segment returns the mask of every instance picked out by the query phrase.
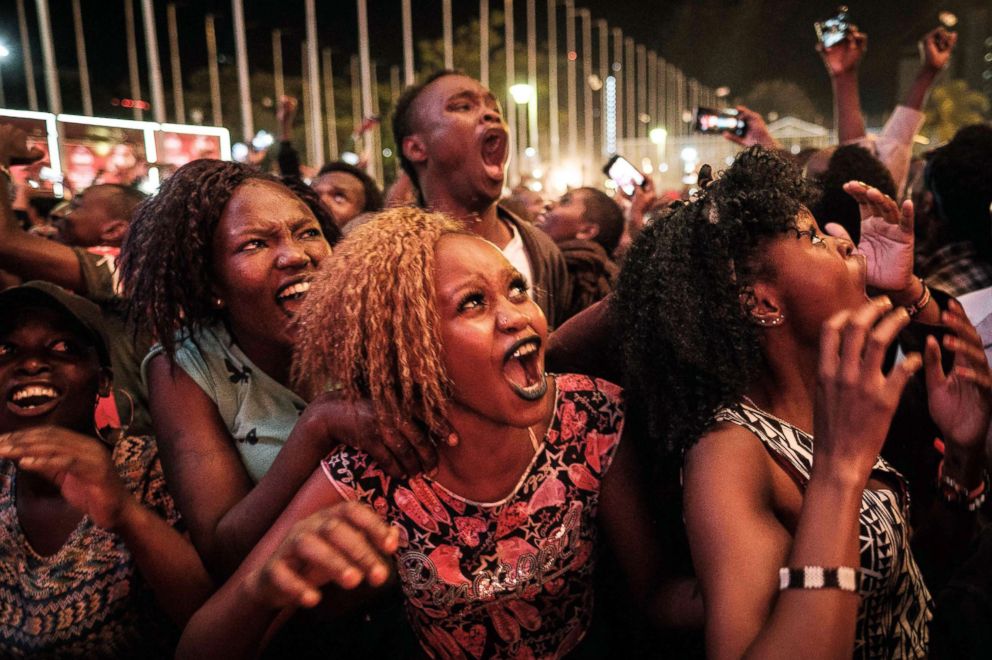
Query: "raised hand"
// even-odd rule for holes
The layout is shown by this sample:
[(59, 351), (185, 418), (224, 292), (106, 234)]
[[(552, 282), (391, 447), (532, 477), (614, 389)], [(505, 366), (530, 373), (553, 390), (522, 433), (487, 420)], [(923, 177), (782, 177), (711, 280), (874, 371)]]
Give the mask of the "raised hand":
[(353, 502), (346, 502), (329, 507), (310, 516), (295, 525), (275, 553), (263, 567), (248, 576), (246, 586), (249, 594), (259, 602), (277, 608), (290, 606), (313, 607), (321, 600), (321, 586), (334, 584), (348, 590), (358, 587), (363, 581), (374, 587), (384, 585), (390, 574), (389, 556), (397, 550), (399, 539), (398, 529), (391, 527), (369, 507)]
[(820, 54), (830, 76), (835, 77), (855, 72), (867, 49), (868, 36), (853, 27), (844, 40), (829, 48), (825, 48), (821, 43), (817, 44), (816, 49)]
[[(308, 405), (298, 425), (319, 439), (331, 439), (366, 452), (388, 473), (395, 477), (412, 476), (424, 472), (429, 473), (436, 469), (438, 459), (436, 444), (418, 424), (404, 421), (395, 424), (396, 432), (378, 421), (370, 401), (349, 402), (332, 392), (326, 392), (319, 395)], [(452, 432), (441, 440), (450, 445), (457, 444), (457, 436)]]
[(744, 136), (739, 136), (730, 131), (724, 131), (723, 136), (727, 139), (743, 146), (759, 145), (769, 149), (781, 149), (781, 145), (770, 133), (762, 115), (742, 105), (737, 105), (737, 109), (741, 118), (746, 122), (747, 130)]
[(908, 313), (901, 307), (893, 310), (891, 301), (883, 297), (874, 299), (857, 309), (837, 313), (825, 323), (821, 332), (818, 381), (814, 418), (815, 438), (813, 467), (815, 472), (825, 470), (848, 481), (855, 480), (863, 488), (885, 439), (899, 399), (907, 381), (921, 366), (921, 357), (914, 352), (885, 375), (882, 371), (882, 365), (887, 349), (900, 331), (909, 323)]
[[(853, 181), (844, 184), (844, 190), (858, 202), (861, 216), (861, 239), (858, 249), (865, 255), (867, 263), (867, 282), (870, 287), (887, 292), (904, 292), (913, 286), (914, 244), (913, 222), (914, 216), (912, 202), (907, 200), (901, 207), (892, 199), (877, 189), (861, 182)], [(839, 235), (838, 225), (830, 223), (827, 228), (829, 233)]]
[(925, 35), (918, 44), (922, 66), (934, 73), (941, 71), (947, 66), (958, 37), (957, 32), (951, 32), (942, 27), (938, 27)]
[(291, 140), (292, 132), (292, 126), (297, 112), (298, 102), (296, 98), (284, 95), (277, 100), (276, 107), (276, 118), (279, 124), (280, 140)]
[(44, 157), (44, 153), (37, 149), (27, 147), (27, 133), (21, 129), (11, 124), (0, 124), (0, 165), (6, 166), (13, 165), (23, 165), (30, 164)]
[(115, 469), (108, 449), (94, 438), (58, 427), (37, 427), (0, 435), (0, 457), (15, 461), (19, 469), (39, 474), (60, 489), (62, 496), (67, 502), (87, 515), (97, 526), (110, 530), (114, 529), (122, 519), (125, 509), (129, 506), (140, 506), (127, 490)]
[(951, 373), (945, 373), (941, 361), (941, 347), (933, 336), (928, 337), (925, 352), (925, 374), (930, 414), (940, 430), (946, 443), (970, 452), (980, 450), (988, 429), (992, 410), (992, 374), (978, 333), (957, 301), (951, 300), (941, 319), (944, 325), (952, 331), (943, 337), (944, 348), (955, 353)]

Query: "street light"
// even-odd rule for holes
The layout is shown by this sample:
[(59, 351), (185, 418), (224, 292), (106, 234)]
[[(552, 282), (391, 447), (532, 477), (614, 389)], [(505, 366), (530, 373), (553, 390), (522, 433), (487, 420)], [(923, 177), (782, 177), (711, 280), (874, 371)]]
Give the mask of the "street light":
[(519, 83), (511, 86), (509, 91), (513, 99), (517, 104), (522, 105), (528, 104), (534, 96), (534, 89), (531, 85), (523, 83)]

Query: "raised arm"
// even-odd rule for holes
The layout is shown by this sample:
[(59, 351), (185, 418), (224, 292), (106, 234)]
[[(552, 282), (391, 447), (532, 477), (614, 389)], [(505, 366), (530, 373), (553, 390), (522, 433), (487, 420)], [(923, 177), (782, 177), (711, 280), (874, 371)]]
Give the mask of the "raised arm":
[[(0, 269), (10, 272), (24, 280), (42, 279), (52, 282), (81, 294), (87, 293), (80, 263), (74, 251), (69, 247), (51, 240), (26, 233), (19, 225), (10, 203), (10, 181), (6, 175), (0, 173)], [(7, 166), (30, 163), (41, 157), (41, 152), (27, 149), (27, 136), (24, 131), (10, 124), (0, 124), (0, 164), (5, 170)]]
[(187, 539), (130, 493), (115, 470), (110, 453), (95, 439), (57, 427), (38, 427), (0, 436), (0, 457), (16, 461), (20, 469), (35, 472), (58, 487), (67, 502), (90, 517), (94, 524), (117, 534), (123, 539), (138, 569), (150, 586), (163, 610), (182, 627), (213, 591), (213, 585), (195, 550)]
[(941, 358), (941, 346), (933, 335), (927, 338), (925, 352), (925, 375), (929, 413), (939, 430), (944, 444), (944, 456), (940, 469), (937, 500), (923, 518), (913, 539), (913, 547), (920, 563), (929, 569), (928, 582), (944, 585), (959, 564), (968, 557), (972, 539), (979, 529), (978, 509), (987, 492), (985, 439), (989, 431), (992, 412), (992, 374), (978, 333), (957, 301), (951, 300), (941, 320), (950, 332), (943, 337), (943, 348), (953, 353), (951, 369), (945, 373)]
[(922, 110), (928, 93), (938, 75), (946, 68), (957, 40), (957, 33), (948, 31), (942, 27), (938, 27), (925, 35), (918, 43), (921, 61), (919, 70), (903, 101), (903, 105), (917, 111)]
[(411, 425), (402, 426), (402, 437), (380, 432), (370, 410), (323, 395), (308, 406), (265, 476), (253, 485), (236, 449), (236, 444), (219, 415), (215, 404), (181, 368), (172, 368), (164, 355), (154, 357), (148, 366), (150, 406), (167, 479), (188, 526), (193, 541), (212, 574), (221, 578), (231, 574), (279, 515), (310, 474), (333, 447), (343, 441), (368, 451), (384, 468), (394, 474), (415, 474), (436, 466), (436, 453), (427, 438)]
[(819, 43), (816, 48), (820, 54), (831, 80), (834, 99), (834, 119), (839, 143), (843, 144), (864, 137), (866, 133), (861, 107), (858, 83), (858, 66), (867, 48), (867, 35), (853, 28), (845, 39), (830, 48), (825, 48)]
[(399, 535), (366, 506), (344, 502), (319, 468), (306, 483), (281, 516), (234, 574), (191, 620), (184, 632), (177, 651), (177, 658), (245, 658), (258, 656), (271, 636), (297, 607), (314, 607), (321, 600), (320, 587), (332, 584), (344, 589), (353, 589), (365, 582), (374, 587), (384, 584), (390, 572), (387, 556), (396, 551)]
[[(882, 317), (892, 305), (875, 301), (854, 312), (843, 312), (828, 320), (822, 331), (816, 408), (813, 470), (805, 492), (801, 494), (749, 431), (733, 426), (717, 427), (688, 452), (685, 469), (685, 515), (691, 546), (704, 597), (708, 655), (715, 658), (827, 658), (848, 657), (852, 654), (859, 593), (840, 589), (779, 589), (779, 568), (825, 567), (859, 567), (858, 537), (861, 497), (906, 380), (921, 365), (918, 354), (910, 357), (886, 376), (880, 371), (885, 351), (909, 319), (901, 308)], [(793, 535), (783, 522), (788, 516), (781, 504), (790, 501), (800, 510)]]

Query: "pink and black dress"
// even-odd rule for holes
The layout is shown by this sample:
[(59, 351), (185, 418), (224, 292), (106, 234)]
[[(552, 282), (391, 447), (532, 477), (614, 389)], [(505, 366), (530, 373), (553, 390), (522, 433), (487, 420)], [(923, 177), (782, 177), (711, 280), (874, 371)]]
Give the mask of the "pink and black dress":
[(564, 656), (583, 638), (592, 618), (597, 513), (601, 479), (607, 472), (618, 445), (624, 418), (621, 388), (608, 382), (577, 375), (556, 375), (557, 396), (554, 415), (544, 439), (511, 494), (501, 501), (484, 503), (466, 500), (425, 476), (395, 480), (384, 473), (365, 452), (341, 446), (322, 463), (327, 476), (345, 499), (367, 503), (401, 530), (397, 563), (409, 618), (423, 648), (434, 658), (550, 658)]

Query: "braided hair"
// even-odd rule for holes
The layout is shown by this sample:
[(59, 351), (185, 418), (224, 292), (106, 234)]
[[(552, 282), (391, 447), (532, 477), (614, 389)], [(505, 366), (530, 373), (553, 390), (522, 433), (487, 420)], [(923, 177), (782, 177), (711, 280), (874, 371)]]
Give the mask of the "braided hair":
[(612, 311), (620, 330), (630, 397), (646, 409), (649, 434), (654, 445), (669, 455), (687, 449), (706, 431), (717, 409), (736, 403), (765, 364), (757, 330), (749, 316), (754, 303), (753, 283), (765, 273), (760, 256), (766, 242), (796, 227), (796, 216), (813, 201), (812, 191), (789, 161), (768, 150), (753, 146), (739, 154), (732, 165), (700, 195), (646, 228), (630, 248), (619, 279)]
[[(249, 181), (264, 181), (284, 186), (280, 179), (245, 164), (209, 159), (199, 159), (186, 164), (164, 181), (158, 193), (141, 204), (136, 211), (122, 248), (120, 265), (128, 318), (134, 323), (136, 332), (147, 331), (160, 342), (171, 360), (177, 344), (175, 333), (179, 328), (192, 335), (197, 329), (222, 321), (224, 313), (212, 304), (212, 243), (221, 215), (238, 187)], [(326, 237), (333, 241), (340, 236), (332, 217), (315, 194), (305, 197), (289, 189), (313, 210)]]

